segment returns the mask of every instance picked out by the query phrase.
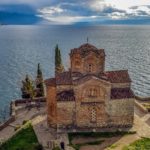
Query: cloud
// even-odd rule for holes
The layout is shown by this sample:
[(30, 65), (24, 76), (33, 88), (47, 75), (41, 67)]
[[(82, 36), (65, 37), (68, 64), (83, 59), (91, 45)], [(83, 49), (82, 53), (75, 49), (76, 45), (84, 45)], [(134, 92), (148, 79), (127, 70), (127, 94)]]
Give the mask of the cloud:
[(126, 18), (130, 19), (134, 19), (137, 18), (135, 19), (143, 18), (141, 19), (147, 18), (145, 19), (149, 18), (150, 20), (150, 6), (148, 5), (149, 6), (145, 5), (141, 5), (143, 6), (133, 6), (129, 8), (124, 12), (122, 12), (112, 13), (108, 15), (114, 19), (128, 19)]
[[(21, 12), (21, 11), (27, 14), (31, 13), (45, 20), (47, 20), (52, 24), (73, 24), (79, 22), (105, 22), (105, 21), (110, 23), (112, 21), (113, 23), (118, 20), (118, 22), (120, 22), (119, 20), (123, 20), (127, 22), (133, 22), (130, 20), (133, 20), (141, 18), (142, 20), (146, 19), (146, 20), (150, 19), (150, 6), (148, 1), (144, 0), (125, 0), (127, 1), (119, 0), (12, 0), (0, 0), (0, 4), (3, 8), (7, 8), (3, 6), (8, 5), (12, 6), (11, 9), (12, 13), (14, 11)], [(20, 5), (24, 5), (28, 6), (28, 10), (22, 7), (16, 9), (13, 5), (15, 4)], [(5, 10), (11, 10), (9, 9), (8, 8)]]
[(72, 0), (71, 1), (67, 2), (69, 1), (57, 2), (56, 4), (56, 1), (52, 3), (52, 5), (48, 7), (45, 7), (37, 11), (40, 12), (40, 16), (44, 18), (45, 19), (50, 21), (50, 23), (63, 24), (71, 24), (77, 22), (82, 22), (87, 21), (85, 22), (92, 21), (96, 21), (100, 19), (108, 19), (112, 16), (110, 14), (124, 13), (125, 15), (125, 11), (114, 7), (110, 4), (105, 3), (105, 1), (96, 0), (90, 1), (92, 0), (86, 0), (81, 1), (77, 0), (76, 1)]

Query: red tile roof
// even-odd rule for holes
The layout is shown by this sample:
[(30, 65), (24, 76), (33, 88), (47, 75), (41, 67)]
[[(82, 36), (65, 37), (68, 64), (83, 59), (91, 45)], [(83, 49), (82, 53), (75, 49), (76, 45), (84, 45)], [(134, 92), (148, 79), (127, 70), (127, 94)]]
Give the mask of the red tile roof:
[(130, 98), (134, 98), (134, 94), (130, 88), (115, 88), (111, 89), (111, 99), (119, 99)]
[(57, 98), (56, 96), (57, 101), (75, 101), (74, 91), (72, 90), (66, 90), (68, 91), (63, 91), (57, 94)]
[(83, 57), (84, 57), (91, 51), (95, 52), (98, 56), (100, 53), (103, 57), (105, 55), (104, 50), (105, 49), (98, 49), (94, 46), (88, 43), (82, 45), (78, 48), (76, 48), (72, 49), (70, 55), (75, 54), (73, 53), (78, 53)]
[(131, 82), (131, 79), (130, 78), (127, 70), (119, 70), (117, 71), (109, 71), (105, 72), (106, 75), (108, 79), (111, 83), (127, 83)]
[(59, 85), (71, 85), (72, 83), (71, 73), (72, 72), (69, 71), (61, 73), (56, 76), (56, 84)]
[(48, 86), (56, 86), (56, 79), (54, 78), (50, 78), (45, 80), (45, 84)]

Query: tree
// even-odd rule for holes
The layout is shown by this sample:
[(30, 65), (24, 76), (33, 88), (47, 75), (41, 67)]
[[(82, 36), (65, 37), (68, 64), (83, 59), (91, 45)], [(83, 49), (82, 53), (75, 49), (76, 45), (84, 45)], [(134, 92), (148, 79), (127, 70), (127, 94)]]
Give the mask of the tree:
[(38, 65), (37, 71), (36, 84), (36, 95), (37, 97), (41, 97), (44, 96), (44, 88), (43, 75), (41, 70), (40, 63)]
[(55, 74), (58, 74), (64, 71), (64, 68), (62, 64), (61, 54), (60, 50), (58, 46), (58, 43), (55, 48)]
[(33, 81), (30, 79), (28, 75), (27, 74), (25, 80), (22, 81), (22, 89), (21, 87), (22, 94), (22, 98), (29, 98), (33, 99), (35, 96), (35, 90)]

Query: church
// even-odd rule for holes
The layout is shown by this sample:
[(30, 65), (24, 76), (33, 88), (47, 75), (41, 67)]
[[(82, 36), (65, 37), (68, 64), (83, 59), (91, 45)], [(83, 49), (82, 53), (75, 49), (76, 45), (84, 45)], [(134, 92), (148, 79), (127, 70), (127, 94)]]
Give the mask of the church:
[(133, 125), (134, 113), (134, 94), (131, 88), (131, 80), (127, 70), (105, 71), (105, 53), (104, 49), (99, 49), (88, 43), (86, 43), (77, 48), (71, 49), (69, 56), (70, 56), (70, 68), (66, 71), (62, 71), (58, 73), (55, 73), (55, 77), (51, 78), (45, 80), (46, 89), (47, 105), (47, 120), (49, 126), (61, 131), (86, 131), (86, 130), (90, 131), (102, 129), (120, 128), (125, 129), (130, 127)]

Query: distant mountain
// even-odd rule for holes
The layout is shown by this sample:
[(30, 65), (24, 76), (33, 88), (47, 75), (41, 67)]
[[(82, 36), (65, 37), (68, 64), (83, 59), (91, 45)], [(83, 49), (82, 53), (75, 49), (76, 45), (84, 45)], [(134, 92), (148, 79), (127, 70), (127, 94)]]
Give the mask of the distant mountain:
[(88, 25), (86, 26), (93, 25), (150, 25), (150, 20), (149, 18), (145, 19), (147, 18), (133, 18), (131, 19), (119, 19), (111, 20), (113, 19), (107, 20), (100, 20), (88, 22), (77, 22), (73, 24), (76, 26), (84, 26)]

